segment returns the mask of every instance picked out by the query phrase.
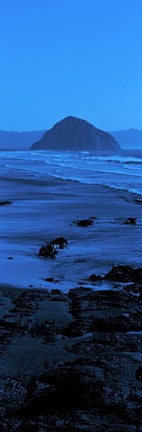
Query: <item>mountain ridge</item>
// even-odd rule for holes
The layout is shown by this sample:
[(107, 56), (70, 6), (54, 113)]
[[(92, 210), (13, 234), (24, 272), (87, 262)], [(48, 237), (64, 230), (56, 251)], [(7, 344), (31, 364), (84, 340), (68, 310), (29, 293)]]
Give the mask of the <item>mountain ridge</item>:
[(34, 140), (40, 139), (42, 135), (46, 132), (45, 130), (35, 131), (24, 131), (20, 132), (14, 131), (10, 131), (0, 130), (0, 150), (28, 150), (33, 143), (36, 141)]
[(111, 135), (119, 142), (120, 146), (124, 149), (138, 149), (142, 150), (142, 130), (140, 130), (133, 128), (131, 128), (126, 130), (114, 131), (110, 132)]

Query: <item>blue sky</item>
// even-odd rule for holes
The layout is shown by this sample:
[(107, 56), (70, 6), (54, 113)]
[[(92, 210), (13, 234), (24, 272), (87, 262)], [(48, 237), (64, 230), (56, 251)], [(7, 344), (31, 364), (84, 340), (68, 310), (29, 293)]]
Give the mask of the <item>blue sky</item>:
[(46, 129), (67, 115), (73, 115), (88, 120), (97, 127), (106, 130), (126, 129), (131, 127), (142, 129), (142, 7), (142, 0), (0, 0), (0, 129), (11, 130), (33, 130)]

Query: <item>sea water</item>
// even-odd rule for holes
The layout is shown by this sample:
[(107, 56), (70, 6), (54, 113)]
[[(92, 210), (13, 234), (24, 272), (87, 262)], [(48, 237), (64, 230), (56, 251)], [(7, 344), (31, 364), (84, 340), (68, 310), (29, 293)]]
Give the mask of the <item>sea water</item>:
[(0, 158), (1, 176), (8, 176), (8, 172), (10, 177), (30, 176), (34, 178), (46, 178), (47, 175), (62, 179), (78, 181), (82, 183), (103, 185), (109, 187), (123, 190), (141, 195), (142, 195), (142, 150), (138, 150), (122, 151), (117, 154), (111, 153), (108, 154), (99, 152), (59, 152), (47, 151), (14, 151), (13, 152), (5, 151), (0, 151)]

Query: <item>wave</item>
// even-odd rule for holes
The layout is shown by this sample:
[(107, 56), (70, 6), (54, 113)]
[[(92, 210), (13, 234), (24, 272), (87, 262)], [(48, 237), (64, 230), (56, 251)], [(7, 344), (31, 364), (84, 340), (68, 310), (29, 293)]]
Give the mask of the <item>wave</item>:
[(136, 161), (132, 160), (134, 161), (126, 161), (125, 164), (129, 164), (142, 165), (142, 160)]
[(55, 173), (57, 174), (50, 173), (49, 176), (50, 177), (58, 178), (59, 179), (65, 181), (70, 181), (77, 182), (81, 184), (91, 185), (95, 185), (100, 186), (111, 189), (116, 190), (123, 192), (125, 192), (125, 194), (130, 194), (134, 197), (132, 198), (137, 198), (139, 202), (142, 202), (142, 190), (136, 188), (130, 187), (128, 188), (123, 186), (112, 184), (114, 183), (109, 183), (102, 181), (95, 181), (93, 182), (88, 179), (82, 179), (74, 177), (67, 177), (63, 175), (59, 174)]
[[(5, 155), (4, 151), (1, 160), (4, 168), (5, 164), (6, 169), (11, 171), (10, 175), (18, 177), (25, 175), (27, 177), (35, 176), (43, 179), (50, 176), (64, 180), (73, 181), (77, 181), (83, 184), (96, 184), (117, 189), (128, 191), (135, 193), (142, 194), (141, 178), (142, 176), (142, 157), (138, 158), (130, 156), (114, 155), (116, 156), (104, 155), (97, 155), (93, 153), (77, 152), (72, 153), (66, 152), (59, 153), (50, 151), (28, 152), (9, 152)], [(7, 170), (6, 174), (8, 177), (9, 173)]]
[(115, 156), (110, 158), (111, 157), (105, 157), (101, 156), (103, 157), (97, 156), (90, 156), (86, 157), (87, 160), (98, 161), (102, 161), (111, 163), (130, 164), (142, 164), (142, 158), (122, 157), (121, 155), (119, 158)]

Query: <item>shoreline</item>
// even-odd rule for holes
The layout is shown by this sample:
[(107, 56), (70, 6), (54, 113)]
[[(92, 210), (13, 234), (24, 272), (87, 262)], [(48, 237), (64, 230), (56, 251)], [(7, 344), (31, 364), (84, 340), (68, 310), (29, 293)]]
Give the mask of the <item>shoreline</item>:
[[(3, 183), (3, 194), (1, 198), (10, 200), (12, 204), (0, 207), (1, 221), (0, 231), (1, 239), (1, 249), (0, 253), (1, 267), (1, 282), (19, 285), (26, 288), (30, 285), (49, 289), (49, 284), (42, 283), (44, 278), (53, 277), (59, 280), (59, 290), (69, 282), (68, 290), (84, 279), (93, 271), (101, 273), (105, 272), (115, 263), (123, 263), (141, 267), (141, 228), (142, 224), (141, 205), (129, 200), (127, 196), (119, 191), (92, 185), (81, 185), (77, 182), (59, 181), (50, 177), (43, 181), (27, 179), (16, 179), (16, 183), (9, 180)], [(44, 260), (38, 257), (40, 247), (60, 236), (66, 237), (68, 244), (68, 248), (60, 252), (54, 260)], [(75, 221), (91, 217), (95, 218), (92, 226), (84, 228), (75, 226)], [(136, 226), (124, 225), (124, 220), (130, 217), (136, 217)], [(10, 256), (13, 260), (7, 260)], [(74, 267), (74, 275), (71, 271)]]
[[(0, 264), (1, 279), (0, 288), (1, 312), (1, 391), (0, 395), (2, 404), (1, 417), (1, 428), (3, 432), (83, 432), (105, 432), (138, 432), (142, 427), (141, 416), (142, 309), (141, 271), (135, 280), (135, 271), (141, 266), (141, 229), (142, 225), (141, 206), (118, 191), (92, 185), (81, 185), (77, 182), (59, 181), (48, 178), (45, 182), (28, 178), (3, 181), (3, 200), (9, 199), (13, 204), (0, 207), (1, 221), (0, 231), (1, 239)], [(39, 248), (62, 236), (69, 242), (66, 248), (57, 250), (56, 259), (38, 257)], [(124, 265), (124, 280), (115, 275), (113, 280), (108, 280), (105, 276), (113, 268), (117, 271), (117, 265)], [(79, 226), (78, 221), (87, 220), (92, 221), (90, 225)], [(126, 223), (130, 217), (136, 219), (134, 223)], [(96, 275), (93, 281), (89, 278), (92, 274)], [(128, 274), (132, 265), (132, 277)]]

